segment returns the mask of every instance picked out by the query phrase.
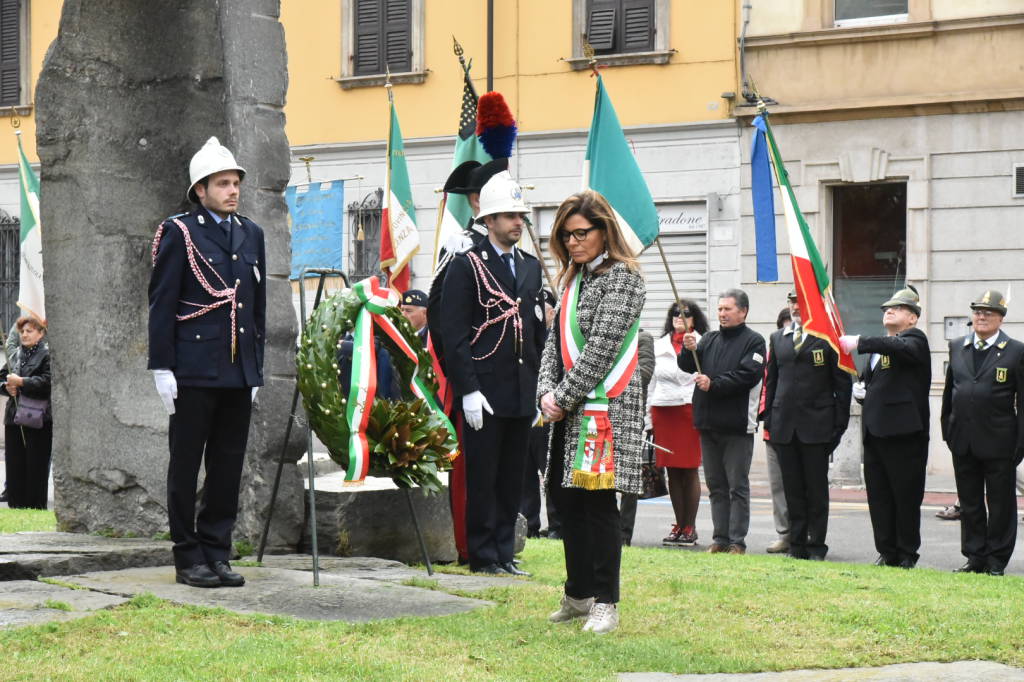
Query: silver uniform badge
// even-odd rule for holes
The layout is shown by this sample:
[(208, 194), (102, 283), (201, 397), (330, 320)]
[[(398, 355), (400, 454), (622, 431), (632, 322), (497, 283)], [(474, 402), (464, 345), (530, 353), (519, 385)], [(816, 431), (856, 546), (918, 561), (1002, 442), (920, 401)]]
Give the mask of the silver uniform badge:
[(197, 217), (197, 221), (200, 225), (204, 225), (205, 224), (205, 220), (203, 216), (202, 215), (198, 215)]

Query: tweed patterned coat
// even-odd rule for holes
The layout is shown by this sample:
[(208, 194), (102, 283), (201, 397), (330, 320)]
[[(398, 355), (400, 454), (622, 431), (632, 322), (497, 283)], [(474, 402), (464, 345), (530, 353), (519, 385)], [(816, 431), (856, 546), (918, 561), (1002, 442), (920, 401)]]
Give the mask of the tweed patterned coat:
[[(595, 275), (585, 271), (577, 311), (578, 321), (586, 342), (577, 362), (567, 374), (562, 361), (558, 324), (561, 302), (556, 309), (556, 323), (547, 337), (542, 359), (538, 387), (538, 399), (550, 391), (554, 392), (555, 402), (566, 411), (565, 429), (551, 429), (552, 441), (549, 445), (548, 473), (550, 473), (550, 456), (564, 456), (562, 487), (572, 487), (572, 460), (577, 448), (584, 402), (587, 395), (608, 373), (630, 327), (639, 317), (645, 301), (646, 287), (642, 277), (622, 263), (616, 263), (606, 271)], [(641, 393), (641, 374), (636, 371), (623, 392), (608, 403), (614, 441), (615, 490), (637, 494), (643, 492), (640, 475), (645, 401)], [(554, 435), (560, 431), (566, 435), (563, 444), (553, 443)]]

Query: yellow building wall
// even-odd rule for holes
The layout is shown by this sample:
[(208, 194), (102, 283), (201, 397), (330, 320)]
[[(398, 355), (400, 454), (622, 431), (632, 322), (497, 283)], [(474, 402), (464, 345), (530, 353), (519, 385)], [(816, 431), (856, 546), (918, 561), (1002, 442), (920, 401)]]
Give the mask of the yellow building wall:
[[(730, 2), (672, 1), (670, 13), (670, 47), (677, 50), (667, 65), (614, 66), (601, 71), (623, 125), (715, 120), (729, 116), (720, 94), (735, 87), (735, 9)], [(572, 57), (572, 3), (568, 0), (509, 0), (495, 3), (494, 88), (504, 94), (523, 132), (586, 128), (591, 117), (594, 82), (586, 71), (574, 71), (562, 58)], [(294, 145), (380, 140), (386, 135), (387, 107), (384, 87), (344, 89), (333, 79), (341, 75), (341, 3), (337, 0), (283, 0), (282, 14), (289, 54), (290, 81), (286, 111), (289, 141)], [(453, 33), (473, 60), (473, 79), (480, 94), (486, 90), (486, 3), (425, 0), (424, 67), (430, 71), (424, 83), (393, 86), (404, 137), (424, 137), (454, 135), (461, 99), (461, 70), (452, 50)]]
[[(34, 98), (35, 82), (41, 70), (47, 49), (57, 35), (62, 4), (57, 0), (34, 0), (30, 3), (29, 38), (29, 55), (31, 79), (30, 96)], [(18, 162), (17, 145), (17, 137), (13, 134), (15, 130), (22, 130), (22, 143), (27, 157), (33, 162), (37, 162), (35, 135), (34, 109), (31, 115), (0, 118), (0, 130), (5, 130), (0, 136), (0, 164), (13, 164)], [(17, 122), (17, 129), (13, 124)]]
[(1024, 0), (931, 0), (931, 12), (933, 20), (954, 19), (971, 17), (988, 16), (1024, 12)]
[[(718, 120), (730, 115), (719, 94), (736, 88), (735, 36), (738, 7), (729, 2), (697, 0), (671, 0), (669, 47), (677, 50), (667, 65), (614, 66), (601, 71), (623, 125)], [(495, 89), (504, 93), (523, 132), (586, 128), (591, 117), (594, 82), (587, 71), (573, 71), (562, 58), (572, 57), (572, 0), (501, 0), (495, 3)], [(281, 13), (288, 49), (289, 87), (286, 108), (287, 132), (291, 145), (381, 140), (386, 135), (387, 103), (384, 87), (343, 89), (336, 80), (341, 76), (342, 3), (349, 0), (281, 0)], [(447, 136), (455, 133), (461, 98), (461, 70), (452, 51), (451, 35), (456, 35), (473, 63), (473, 76), (479, 94), (486, 89), (486, 2), (453, 2), (449, 0), (424, 0), (424, 66), (430, 71), (424, 83), (396, 85), (394, 91), (405, 137)], [(57, 34), (62, 3), (57, 0), (32, 0), (30, 7), (30, 64), (33, 86), (41, 70), (46, 51)], [(18, 119), (27, 157), (36, 161), (34, 113)], [(17, 163), (16, 137), (0, 134), (0, 165)]]

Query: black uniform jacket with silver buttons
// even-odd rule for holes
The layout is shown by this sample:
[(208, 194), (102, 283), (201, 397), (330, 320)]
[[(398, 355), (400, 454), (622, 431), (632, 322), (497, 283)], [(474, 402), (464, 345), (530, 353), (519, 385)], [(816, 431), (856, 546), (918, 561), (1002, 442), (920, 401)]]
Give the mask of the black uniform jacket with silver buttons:
[(795, 348), (793, 334), (779, 329), (771, 335), (767, 365), (765, 415), (765, 429), (769, 432), (771, 443), (787, 444), (796, 439), (805, 444), (832, 443), (846, 430), (849, 420), (852, 385), (852, 377), (839, 367), (835, 350), (825, 340), (806, 334), (799, 349)]
[(1007, 459), (1018, 457), (1024, 445), (1024, 345), (1000, 331), (993, 344), (985, 353), (980, 366), (976, 368), (972, 342), (973, 334), (949, 342), (949, 359), (942, 402), (941, 421), (943, 437), (954, 454), (962, 455), (968, 452), (979, 459)]
[(928, 436), (930, 411), (929, 394), (931, 379), (931, 358), (927, 336), (921, 330), (912, 327), (894, 336), (860, 337), (858, 348), (860, 354), (878, 353), (880, 357), (873, 369), (869, 362), (861, 377), (866, 386), (866, 395), (863, 402), (862, 423), (864, 432), (882, 438), (920, 433)]
[[(232, 362), (230, 302), (189, 320), (178, 321), (175, 316), (195, 313), (199, 308), (188, 303), (206, 305), (220, 300), (208, 294), (193, 274), (186, 252), (185, 240), (181, 230), (170, 217), (165, 221), (149, 286), (149, 369), (173, 369), (178, 384), (188, 386), (232, 388), (263, 385), (263, 362), (265, 335), (266, 276), (264, 235), (260, 227), (244, 216), (232, 215), (231, 239), (204, 208), (199, 207), (190, 213), (175, 217), (187, 227), (197, 252), (196, 264), (214, 290), (237, 285), (237, 352)], [(219, 280), (211, 271), (210, 266), (221, 276)]]
[[(447, 376), (457, 395), (462, 396), (480, 390), (498, 417), (532, 417), (536, 411), (535, 395), (541, 355), (545, 338), (544, 314), (540, 264), (535, 257), (515, 249), (515, 277), (488, 240), (484, 239), (475, 246), (456, 256), (449, 266), (443, 283), (441, 327)], [(475, 343), (470, 344), (477, 330), (487, 319), (488, 313), (484, 306), (492, 296), (482, 286), (479, 292), (469, 255), (470, 251), (480, 257), (485, 267), (494, 277), (503, 292), (517, 303), (523, 326), (523, 340), (520, 348), (515, 342), (512, 322), (508, 321), (502, 338), (503, 323), (490, 325)], [(505, 307), (494, 306), (490, 311), (490, 318), (496, 317)]]

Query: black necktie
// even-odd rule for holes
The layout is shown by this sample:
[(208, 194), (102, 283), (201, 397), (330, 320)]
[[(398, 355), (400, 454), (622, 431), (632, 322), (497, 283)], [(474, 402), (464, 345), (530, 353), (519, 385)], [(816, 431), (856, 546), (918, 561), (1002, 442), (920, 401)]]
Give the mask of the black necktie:
[(508, 267), (513, 276), (515, 275), (512, 263), (512, 253), (504, 253), (500, 255), (502, 259)]

